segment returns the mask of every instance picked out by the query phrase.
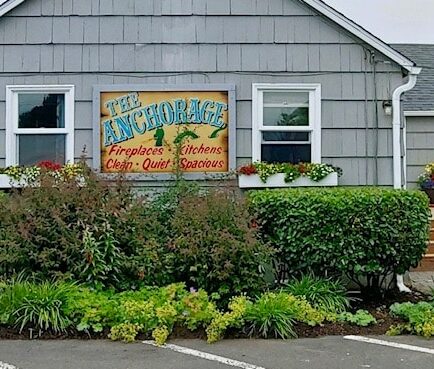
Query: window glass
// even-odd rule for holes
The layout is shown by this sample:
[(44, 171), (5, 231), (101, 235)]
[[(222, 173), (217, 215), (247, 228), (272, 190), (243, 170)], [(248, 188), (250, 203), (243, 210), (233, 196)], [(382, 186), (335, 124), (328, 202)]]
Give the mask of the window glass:
[(261, 155), (262, 161), (272, 163), (290, 163), (297, 164), (301, 162), (311, 162), (311, 144), (263, 144), (261, 150)]
[(263, 132), (263, 140), (264, 142), (275, 141), (292, 141), (309, 142), (310, 140), (310, 133), (308, 132), (277, 132), (269, 131), (267, 132)]
[(24, 134), (26, 135), (18, 135), (19, 159), (19, 165), (31, 166), (43, 161), (49, 160), (61, 164), (65, 164), (65, 158), (66, 136), (62, 134), (38, 135)]
[(263, 122), (264, 126), (309, 126), (309, 93), (305, 92), (294, 92), (282, 91), (280, 92), (264, 92), (263, 97), (264, 108), (263, 113)]
[(65, 116), (64, 112), (65, 108), (65, 94), (59, 94), (27, 93), (20, 93), (18, 96), (18, 105), (19, 111), (18, 128), (30, 129), (41, 128), (65, 128)]
[(307, 106), (309, 103), (309, 92), (280, 91), (264, 91), (263, 97), (263, 101), (265, 106), (272, 104), (275, 104), (283, 106), (295, 105), (300, 106)]

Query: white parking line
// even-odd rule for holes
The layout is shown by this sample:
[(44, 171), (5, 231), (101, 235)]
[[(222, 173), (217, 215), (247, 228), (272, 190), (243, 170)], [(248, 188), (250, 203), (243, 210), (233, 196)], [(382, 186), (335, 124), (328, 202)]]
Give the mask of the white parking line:
[(344, 339), (349, 340), (379, 345), (396, 348), (400, 349), (407, 350), (424, 353), (434, 355), (434, 349), (432, 349), (416, 346), (406, 344), (402, 344), (394, 342), (376, 339), (360, 336), (355, 336), (349, 335), (351, 336), (345, 336)]
[(5, 363), (4, 363), (0, 361), (0, 369), (18, 369), (18, 368), (12, 365)]
[(144, 344), (150, 345), (158, 347), (165, 349), (169, 349), (173, 351), (192, 356), (204, 359), (210, 361), (218, 362), (230, 366), (245, 369), (265, 369), (265, 368), (247, 363), (208, 353), (171, 344), (167, 344), (163, 346), (157, 346), (154, 341), (143, 341)]

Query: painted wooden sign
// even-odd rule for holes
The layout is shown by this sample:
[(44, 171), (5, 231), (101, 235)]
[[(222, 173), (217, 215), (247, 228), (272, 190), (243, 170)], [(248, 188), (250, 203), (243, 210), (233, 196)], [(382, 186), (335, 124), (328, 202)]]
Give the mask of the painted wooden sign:
[(229, 171), (229, 100), (228, 91), (101, 91), (99, 96), (101, 173), (172, 173), (177, 166), (184, 172), (224, 173)]

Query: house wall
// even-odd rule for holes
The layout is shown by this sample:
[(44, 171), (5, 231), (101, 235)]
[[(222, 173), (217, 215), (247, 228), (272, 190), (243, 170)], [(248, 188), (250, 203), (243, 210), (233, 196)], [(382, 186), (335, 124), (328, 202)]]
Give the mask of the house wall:
[(418, 176), (422, 173), (426, 164), (434, 161), (434, 116), (429, 117), (406, 117), (407, 133), (407, 186), (410, 188), (416, 188)]
[[(403, 82), (401, 68), (392, 62), (382, 63), (386, 58), (377, 52), (377, 71), (375, 84), (372, 63), (366, 62), (363, 43), (296, 0), (29, 0), (0, 19), (0, 133), (0, 166), (5, 164), (5, 86), (12, 84), (72, 84), (76, 86), (75, 155), (78, 159), (85, 147), (88, 157), (92, 158), (92, 129), (96, 123), (92, 121), (92, 86), (104, 84), (130, 84), (163, 83), (178, 84), (201, 83), (235, 83), (237, 91), (237, 165), (251, 161), (252, 83), (271, 82), (322, 83), (322, 161), (342, 167), (344, 174), (340, 183), (344, 185), (392, 184), (392, 142), (391, 117), (383, 115), (382, 100), (389, 100), (394, 89)], [(377, 130), (375, 120), (375, 85), (379, 117)]]

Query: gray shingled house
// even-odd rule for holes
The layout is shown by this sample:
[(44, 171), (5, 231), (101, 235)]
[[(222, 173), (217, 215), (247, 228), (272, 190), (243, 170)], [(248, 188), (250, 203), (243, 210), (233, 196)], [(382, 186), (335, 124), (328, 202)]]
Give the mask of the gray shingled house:
[(423, 168), (426, 163), (434, 162), (434, 45), (428, 45), (412, 44), (404, 45), (393, 45), (393, 47), (409, 57), (422, 67), (422, 71), (418, 78), (416, 86), (406, 94), (404, 99), (405, 133), (406, 141), (404, 141), (405, 149), (404, 168), (406, 168), (406, 181), (410, 187), (416, 187), (419, 174), (423, 172)]
[[(164, 156), (167, 137), (185, 135), (206, 137), (202, 143), (184, 147), (185, 167), (192, 178), (201, 178), (203, 172), (225, 173), (251, 161), (307, 161), (329, 163), (343, 168), (342, 185), (380, 185), (400, 187), (405, 186), (402, 94), (413, 88), (420, 70), (413, 61), (321, 1), (315, 0), (0, 0), (0, 167), (19, 164), (30, 165), (43, 160), (53, 160), (61, 163), (76, 160), (84, 153), (95, 168), (108, 173), (124, 170), (137, 174), (130, 177), (139, 181), (164, 181), (169, 165)], [(197, 131), (178, 130), (186, 122), (197, 124)], [(127, 163), (125, 157), (136, 160)]]

